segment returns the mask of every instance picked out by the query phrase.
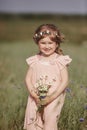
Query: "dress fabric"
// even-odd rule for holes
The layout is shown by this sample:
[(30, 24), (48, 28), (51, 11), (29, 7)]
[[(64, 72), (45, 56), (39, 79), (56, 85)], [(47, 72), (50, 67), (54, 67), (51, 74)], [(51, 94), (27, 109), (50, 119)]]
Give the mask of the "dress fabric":
[[(44, 61), (42, 60), (40, 55), (38, 54), (34, 56), (32, 56), (26, 59), (27, 64), (29, 65), (30, 69), (32, 69), (32, 81), (31, 81), (33, 86), (37, 87), (36, 82), (41, 78), (47, 77), (47, 81), (46, 82), (51, 84), (51, 88), (50, 86), (48, 94), (49, 95), (54, 92), (58, 88), (62, 81), (61, 76), (61, 72), (64, 67), (69, 64), (72, 60), (68, 55), (62, 55), (54, 54), (54, 56), (52, 56), (51, 60), (47, 61)], [(44, 112), (43, 116), (44, 120), (44, 125), (39, 114), (37, 114), (37, 106), (33, 98), (29, 95), (27, 104), (25, 113), (24, 128), (24, 129), (29, 130), (58, 130), (57, 125), (58, 120), (60, 115), (61, 110), (63, 106), (65, 97), (65, 92), (62, 93), (62, 94), (51, 103), (44, 108)]]

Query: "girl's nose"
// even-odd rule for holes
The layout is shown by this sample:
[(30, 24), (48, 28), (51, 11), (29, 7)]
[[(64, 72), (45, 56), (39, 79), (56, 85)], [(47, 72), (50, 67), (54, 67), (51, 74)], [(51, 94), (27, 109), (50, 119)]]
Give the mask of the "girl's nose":
[(46, 48), (49, 48), (49, 45), (50, 44), (46, 43)]

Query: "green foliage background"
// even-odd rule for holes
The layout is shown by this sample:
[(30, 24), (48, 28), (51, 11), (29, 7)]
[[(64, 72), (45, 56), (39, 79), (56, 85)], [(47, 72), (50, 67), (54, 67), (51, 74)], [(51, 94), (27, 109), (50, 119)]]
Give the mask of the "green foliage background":
[(34, 42), (32, 38), (34, 31), (38, 26), (39, 25), (45, 23), (52, 23), (56, 25), (60, 28), (61, 32), (65, 34), (66, 38), (64, 43), (61, 44), (61, 48), (64, 50), (64, 54), (69, 54), (72, 59), (73, 59), (71, 64), (69, 68), (70, 81), (68, 87), (66, 91), (66, 98), (59, 122), (58, 121), (59, 130), (87, 130), (87, 67), (86, 69), (87, 62), (86, 58), (87, 54), (87, 18), (82, 16), (61, 16), (37, 15), (31, 16), (33, 15), (15, 16), (2, 16), (1, 14), (0, 19), (0, 130), (22, 130), (23, 128), (24, 117), (27, 100), (28, 94), (25, 83), (25, 77), (28, 67), (25, 61), (26, 58), (37, 53), (38, 51), (37, 45)]

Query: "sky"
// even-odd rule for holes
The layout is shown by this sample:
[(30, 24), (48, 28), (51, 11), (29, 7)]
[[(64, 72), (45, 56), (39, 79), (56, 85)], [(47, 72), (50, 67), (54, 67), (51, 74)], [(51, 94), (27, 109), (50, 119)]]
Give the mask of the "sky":
[(87, 0), (0, 0), (0, 12), (4, 12), (17, 13), (60, 13), (71, 14), (69, 13), (75, 14), (73, 13), (78, 14), (87, 14), (87, 8), (86, 10), (87, 6), (86, 8), (87, 4)]

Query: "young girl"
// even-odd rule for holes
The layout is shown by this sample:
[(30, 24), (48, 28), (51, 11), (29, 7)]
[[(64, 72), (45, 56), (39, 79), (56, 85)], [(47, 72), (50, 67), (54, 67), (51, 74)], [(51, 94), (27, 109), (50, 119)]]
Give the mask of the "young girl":
[[(64, 38), (60, 32), (55, 25), (51, 24), (44, 24), (40, 26), (39, 26), (35, 32), (34, 36), (34, 40), (38, 46), (39, 48), (39, 53), (26, 59), (27, 64), (28, 62), (29, 68), (29, 69), (26, 76), (26, 85), (28, 89), (29, 93), (28, 103), (27, 104), (25, 116), (24, 129), (31, 130), (58, 130), (57, 126), (58, 120), (60, 116), (61, 110), (63, 106), (65, 97), (65, 90), (68, 84), (68, 74), (67, 67), (71, 61), (72, 59), (67, 55), (64, 56), (62, 51), (60, 48), (60, 44), (63, 40)], [(41, 99), (40, 96), (37, 91), (39, 87), (44, 86), (45, 84), (45, 90), (47, 86), (48, 88), (49, 86), (48, 91), (44, 92), (45, 96), (45, 98)], [(38, 111), (39, 106), (43, 106), (43, 111)]]

